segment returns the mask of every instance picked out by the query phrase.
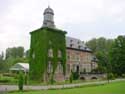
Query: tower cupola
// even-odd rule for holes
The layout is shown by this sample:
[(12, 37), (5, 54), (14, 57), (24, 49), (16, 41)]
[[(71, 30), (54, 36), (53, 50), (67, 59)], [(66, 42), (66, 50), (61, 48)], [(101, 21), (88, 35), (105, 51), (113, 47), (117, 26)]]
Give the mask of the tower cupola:
[(54, 19), (54, 13), (53, 9), (52, 9), (48, 6), (49, 7), (45, 9), (43, 15), (44, 15), (43, 26), (44, 27), (55, 28)]

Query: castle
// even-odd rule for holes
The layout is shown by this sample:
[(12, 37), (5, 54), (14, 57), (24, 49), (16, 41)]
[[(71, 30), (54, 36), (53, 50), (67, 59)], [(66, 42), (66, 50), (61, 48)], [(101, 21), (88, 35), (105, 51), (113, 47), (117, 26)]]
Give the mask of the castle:
[(37, 80), (48, 81), (52, 79), (53, 79), (56, 81), (62, 81), (69, 78), (71, 74), (71, 72), (78, 72), (79, 74), (83, 72), (87, 72), (88, 73), (97, 68), (98, 67), (95, 57), (90, 49), (79, 39), (74, 38), (66, 36), (67, 32), (59, 29), (57, 28), (56, 27), (54, 23), (54, 11), (49, 7), (47, 8), (46, 8), (43, 14), (44, 16), (43, 24), (42, 27), (36, 30), (31, 32), (31, 36), (30, 55), (30, 64), (29, 62), (30, 68), (30, 78), (33, 80)]

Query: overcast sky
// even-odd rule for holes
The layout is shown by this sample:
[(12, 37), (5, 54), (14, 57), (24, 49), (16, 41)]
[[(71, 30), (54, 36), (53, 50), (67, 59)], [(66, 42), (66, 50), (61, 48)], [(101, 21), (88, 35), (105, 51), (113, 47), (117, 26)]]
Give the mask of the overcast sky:
[[(55, 16), (54, 15), (56, 27), (67, 31), (68, 32), (67, 36), (69, 36), (81, 39), (81, 40), (85, 41), (89, 40), (93, 38), (103, 37), (110, 38), (115, 38), (119, 35), (125, 35), (125, 0), (50, 0), (49, 3), (50, 7), (54, 10)], [(41, 27), (42, 26), (43, 18), (43, 12), (46, 7), (48, 7), (48, 1), (46, 0), (0, 0), (0, 52), (5, 50), (5, 49), (9, 47), (20, 46), (24, 46), (26, 50), (27, 49), (29, 48), (30, 42), (30, 36), (29, 32)]]

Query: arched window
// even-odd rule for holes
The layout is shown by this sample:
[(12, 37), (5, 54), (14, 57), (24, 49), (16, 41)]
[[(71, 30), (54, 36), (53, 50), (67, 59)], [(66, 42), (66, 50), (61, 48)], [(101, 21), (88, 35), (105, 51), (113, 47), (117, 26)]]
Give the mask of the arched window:
[(49, 57), (53, 57), (53, 51), (51, 47), (48, 51), (48, 55)]
[(61, 58), (62, 57), (62, 53), (61, 50), (58, 50), (58, 57)]

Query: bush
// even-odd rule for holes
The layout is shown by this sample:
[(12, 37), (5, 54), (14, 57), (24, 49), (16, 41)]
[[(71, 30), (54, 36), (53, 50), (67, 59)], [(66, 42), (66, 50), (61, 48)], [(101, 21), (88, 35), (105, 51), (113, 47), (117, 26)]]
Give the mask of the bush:
[(112, 73), (108, 73), (107, 78), (111, 80), (114, 80), (115, 78), (114, 74)]
[(0, 79), (0, 83), (8, 83), (10, 81), (7, 79)]
[(125, 74), (122, 74), (122, 77), (125, 78)]
[(74, 82), (73, 81), (73, 74), (72, 71), (69, 79), (70, 83)]
[(19, 79), (18, 86), (20, 91), (23, 91), (23, 86), (24, 82), (23, 73), (21, 71), (19, 74)]
[(79, 78), (79, 74), (80, 73), (76, 72), (71, 73), (73, 74), (73, 80), (78, 80)]
[(29, 75), (25, 74), (24, 81), (25, 85), (27, 85), (28, 81), (28, 76)]

